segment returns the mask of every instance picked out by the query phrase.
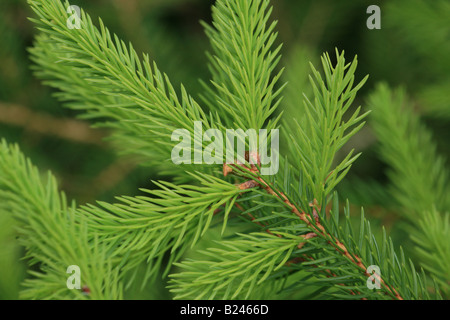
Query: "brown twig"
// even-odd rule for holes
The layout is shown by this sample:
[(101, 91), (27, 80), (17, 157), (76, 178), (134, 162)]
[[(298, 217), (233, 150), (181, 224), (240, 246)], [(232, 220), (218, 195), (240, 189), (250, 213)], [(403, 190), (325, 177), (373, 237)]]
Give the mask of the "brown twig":
[[(350, 253), (343, 243), (336, 239), (330, 234), (325, 229), (320, 222), (316, 209), (317, 203), (310, 204), (313, 208), (313, 218), (315, 222), (314, 224), (307, 213), (303, 211), (298, 210), (296, 206), (292, 204), (285, 194), (280, 191), (276, 191), (258, 175), (255, 180), (251, 183), (247, 181), (237, 186), (241, 190), (243, 190), (258, 186), (266, 191), (267, 193), (276, 197), (283, 201), (291, 210), (296, 215), (311, 229), (312, 229), (315, 236), (320, 236), (328, 241), (329, 244), (334, 247), (336, 251), (337, 251), (347, 258), (354, 264), (362, 270), (367, 277), (373, 276), (367, 272), (367, 269), (358, 256), (350, 254)], [(404, 300), (394, 288), (390, 288), (379, 275), (376, 275), (377, 278), (384, 287), (399, 300)], [(258, 171), (255, 165), (251, 165), (250, 169), (246, 169), (252, 173), (257, 173)], [(233, 172), (232, 166), (223, 165), (228, 167), (225, 171), (229, 174)], [(240, 165), (240, 167), (247, 168), (241, 165)]]
[(34, 112), (31, 110), (22, 106), (11, 104), (0, 103), (0, 122), (3, 123), (22, 127), (26, 130), (32, 132), (51, 136), (55, 136), (59, 138), (87, 144), (104, 145), (102, 139), (105, 135), (104, 133), (98, 130), (91, 129), (88, 124), (83, 122), (74, 120), (57, 118), (46, 114)]

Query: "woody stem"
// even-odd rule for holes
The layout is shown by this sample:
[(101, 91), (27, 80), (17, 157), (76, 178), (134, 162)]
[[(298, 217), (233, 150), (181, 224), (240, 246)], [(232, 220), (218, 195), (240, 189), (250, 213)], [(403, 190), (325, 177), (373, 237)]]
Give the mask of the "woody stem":
[[(316, 236), (319, 236), (327, 241), (337, 251), (351, 261), (355, 265), (364, 272), (364, 274), (368, 277), (372, 276), (367, 270), (361, 259), (356, 255), (351, 254), (344, 244), (327, 232), (321, 223), (319, 218), (315, 211), (313, 216), (315, 223), (313, 223), (311, 217), (303, 211), (298, 210), (296, 206), (289, 200), (285, 194), (280, 191), (275, 189), (267, 183), (257, 174), (256, 180), (250, 180), (245, 182), (238, 186), (241, 191), (250, 188), (258, 186), (263, 189), (269, 194), (276, 197), (284, 202), (286, 206), (290, 208), (292, 212), (310, 228)], [(382, 278), (377, 275), (377, 277), (381, 285), (386, 288), (389, 293), (399, 300), (404, 300), (395, 289), (388, 286)], [(257, 173), (253, 166), (251, 172)]]

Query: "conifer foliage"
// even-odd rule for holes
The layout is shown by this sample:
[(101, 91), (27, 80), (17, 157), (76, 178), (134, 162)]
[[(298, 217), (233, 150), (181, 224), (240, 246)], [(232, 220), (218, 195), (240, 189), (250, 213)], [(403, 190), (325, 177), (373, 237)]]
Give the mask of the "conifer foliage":
[[(146, 195), (118, 197), (116, 203), (77, 204), (68, 200), (51, 173), (44, 176), (18, 148), (4, 140), (0, 144), (0, 212), (13, 214), (30, 269), (21, 297), (28, 299), (124, 299), (128, 288), (136, 284), (143, 286), (164, 279), (174, 299), (436, 299), (449, 294), (450, 262), (447, 173), (444, 160), (438, 156), (430, 134), (413, 113), (403, 117), (400, 109), (408, 101), (402, 91), (393, 91), (381, 84), (367, 102), (372, 114), (353, 104), (368, 78), (356, 79), (357, 56), (348, 61), (342, 51), (323, 54), (319, 65), (310, 65), (309, 88), (301, 99), (290, 93), (286, 104), (300, 107), (295, 119), (284, 118), (280, 108), (284, 91), (283, 70), (279, 65), (282, 47), (277, 39), (276, 24), (271, 18), (272, 8), (269, 0), (217, 0), (212, 9), (212, 24), (203, 24), (211, 45), (208, 59), (212, 79), (203, 81), (204, 92), (199, 99), (192, 97), (183, 86), (175, 89), (170, 80), (147, 55), (140, 56), (133, 47), (109, 32), (101, 19), (96, 24), (86, 12), (81, 12), (80, 28), (68, 29), (67, 24), (69, 3), (58, 0), (27, 0), (35, 15), (31, 19), (39, 32), (30, 53), (35, 73), (45, 84), (57, 89), (56, 97), (67, 107), (77, 110), (83, 118), (112, 131), (111, 139), (122, 154), (138, 156), (142, 164), (154, 166), (177, 176), (174, 182), (156, 181), (154, 190), (141, 190)], [(392, 195), (401, 213), (408, 218), (420, 266), (416, 265), (393, 242), (384, 229), (375, 236), (363, 208), (356, 210), (347, 202), (342, 203), (335, 190), (360, 155), (351, 151), (342, 156), (343, 146), (362, 129), (369, 117), (380, 142), (380, 154), (391, 167)], [(169, 160), (174, 144), (170, 136), (176, 129), (184, 129), (193, 135), (196, 121), (201, 121), (204, 129), (280, 129), (288, 147), (280, 151), (280, 170), (273, 176), (261, 175), (259, 163), (217, 165), (195, 164), (177, 166)], [(82, 290), (70, 290), (67, 286), (67, 267), (76, 264), (81, 270)], [(202, 241), (212, 229), (221, 233), (216, 241)]]

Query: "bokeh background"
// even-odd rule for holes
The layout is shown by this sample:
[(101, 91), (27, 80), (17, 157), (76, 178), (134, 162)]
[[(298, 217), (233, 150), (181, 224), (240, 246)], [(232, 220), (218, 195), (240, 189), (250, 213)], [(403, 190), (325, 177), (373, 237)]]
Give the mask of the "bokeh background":
[[(432, 131), (440, 153), (448, 159), (450, 134), (448, 128), (450, 80), (450, 16), (444, 17), (438, 6), (446, 1), (399, 0), (395, 1), (273, 0), (273, 19), (278, 20), (279, 43), (284, 43), (280, 67), (286, 67), (285, 80), (293, 84), (285, 95), (297, 95), (302, 91), (308, 92), (309, 61), (317, 64), (322, 53), (327, 51), (334, 55), (334, 49), (345, 50), (347, 59), (352, 59), (357, 53), (359, 62), (356, 78), (361, 79), (367, 74), (371, 76), (355, 102), (364, 106), (367, 96), (379, 81), (385, 81), (393, 87), (403, 86), (411, 97), (414, 109)], [(27, 18), (33, 14), (24, 0), (0, 0), (0, 137), (19, 144), (24, 153), (42, 170), (50, 170), (56, 175), (63, 190), (80, 204), (98, 200), (113, 201), (115, 195), (137, 195), (138, 188), (151, 186), (150, 180), (163, 178), (151, 168), (140, 167), (132, 158), (120, 158), (104, 138), (108, 133), (91, 127), (89, 123), (77, 119), (77, 112), (64, 108), (51, 94), (55, 93), (34, 77), (27, 51), (37, 31)], [(210, 8), (214, 0), (75, 0), (70, 3), (79, 5), (93, 17), (100, 16), (111, 31), (117, 33), (120, 38), (133, 43), (138, 52), (147, 52), (169, 76), (176, 88), (182, 82), (194, 97), (202, 92), (198, 79), (209, 79), (205, 55), (209, 44), (199, 20), (210, 21)], [(364, 205), (368, 216), (375, 228), (383, 224), (397, 245), (410, 246), (408, 235), (401, 228), (402, 222), (394, 210), (388, 210), (390, 199), (386, 191), (386, 164), (379, 159), (376, 139), (368, 125), (349, 145), (364, 153), (339, 188), (340, 195), (349, 199), (354, 206)], [(0, 216), (0, 299), (17, 299), (21, 281), (26, 277), (22, 250), (15, 240), (14, 223), (10, 217)], [(141, 292), (131, 290), (128, 297), (137, 298), (171, 298), (162, 282)], [(381, 30), (370, 30), (366, 27), (367, 7), (373, 3), (381, 7)], [(297, 110), (293, 99), (286, 99), (291, 102), (283, 104), (287, 118)]]

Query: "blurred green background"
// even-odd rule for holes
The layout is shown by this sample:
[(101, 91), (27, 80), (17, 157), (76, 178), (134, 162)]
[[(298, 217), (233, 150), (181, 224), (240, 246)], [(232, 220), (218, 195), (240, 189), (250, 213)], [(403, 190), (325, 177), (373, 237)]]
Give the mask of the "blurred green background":
[[(391, 1), (275, 0), (272, 18), (278, 21), (279, 43), (284, 43), (280, 67), (286, 66), (285, 80), (293, 84), (285, 94), (295, 96), (302, 91), (308, 92), (307, 75), (309, 71), (308, 60), (316, 64), (321, 54), (326, 51), (333, 53), (335, 48), (345, 50), (348, 61), (357, 53), (359, 60), (357, 79), (370, 74), (369, 81), (361, 92), (356, 103), (364, 105), (367, 95), (379, 81), (387, 81), (392, 87), (404, 86), (414, 102), (413, 107), (433, 132), (440, 153), (448, 159), (450, 134), (447, 127), (450, 85), (450, 17), (443, 17), (437, 6), (450, 1), (428, 1), (406, 0)], [(76, 119), (76, 112), (65, 108), (52, 96), (53, 90), (45, 86), (33, 76), (27, 52), (37, 31), (26, 17), (33, 16), (25, 0), (0, 0), (0, 137), (19, 144), (24, 153), (42, 170), (51, 170), (58, 178), (62, 189), (80, 204), (98, 200), (113, 201), (115, 195), (135, 195), (139, 187), (150, 187), (150, 179), (161, 178), (152, 168), (141, 168), (130, 158), (119, 158), (104, 138), (108, 133), (91, 128), (88, 123)], [(205, 53), (210, 47), (199, 21), (210, 21), (210, 8), (214, 0), (77, 0), (70, 3), (80, 6), (93, 17), (100, 16), (111, 31), (117, 33), (120, 38), (133, 43), (138, 52), (147, 52), (169, 76), (175, 88), (182, 82), (194, 97), (202, 92), (198, 79), (209, 79)], [(374, 228), (384, 224), (396, 243), (408, 247), (409, 241), (394, 210), (388, 210), (390, 199), (384, 187), (387, 182), (385, 174), (386, 165), (378, 158), (376, 138), (367, 126), (350, 144), (363, 154), (340, 187), (340, 195), (348, 199), (356, 206), (364, 205)], [(0, 216), (0, 299), (17, 299), (20, 283), (25, 276), (23, 263), (18, 260), (24, 254), (16, 242), (11, 217)], [(381, 7), (381, 30), (370, 30), (366, 27), (367, 7), (373, 3)], [(166, 298), (170, 297), (160, 284), (144, 294), (130, 293), (131, 298)], [(288, 120), (297, 109), (291, 97), (283, 106)], [(384, 203), (383, 210), (378, 203)]]

